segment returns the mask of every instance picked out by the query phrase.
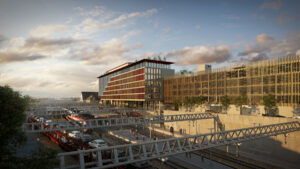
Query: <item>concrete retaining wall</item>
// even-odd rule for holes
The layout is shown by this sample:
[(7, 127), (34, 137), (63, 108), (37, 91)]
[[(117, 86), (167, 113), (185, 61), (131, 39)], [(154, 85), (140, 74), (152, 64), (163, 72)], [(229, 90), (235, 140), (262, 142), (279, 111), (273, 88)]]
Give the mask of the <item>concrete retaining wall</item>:
[[(285, 139), (284, 135), (275, 136), (271, 137), (243, 143), (240, 149), (242, 155), (258, 160), (265, 161), (281, 167), (288, 168), (296, 168), (300, 166), (300, 131), (297, 132), (289, 133)], [(294, 121), (297, 119), (289, 118), (270, 117), (262, 116), (255, 116), (232, 114), (218, 114), (221, 121), (225, 126), (226, 130), (243, 128), (261, 125), (266, 125), (271, 124), (289, 122)], [(168, 129), (171, 127), (173, 127), (175, 131), (183, 131), (183, 133), (192, 135), (206, 133), (210, 132), (214, 126), (213, 119), (204, 120), (186, 121), (165, 123), (165, 128)], [(164, 113), (165, 115), (194, 113), (195, 112), (175, 111), (169, 111), (165, 110)]]
[[(289, 106), (278, 106), (278, 114), (281, 116), (288, 117), (292, 117), (295, 115), (300, 115), (300, 109), (296, 107), (296, 108)], [(242, 107), (246, 107), (250, 109), (251, 109), (251, 115), (257, 115), (262, 116), (260, 115), (266, 114), (264, 106), (260, 105), (256, 106), (246, 106), (246, 105)], [(231, 114), (240, 115), (240, 108), (235, 106), (236, 105), (231, 105), (228, 107), (227, 114)], [(192, 108), (190, 111), (195, 112), (204, 112), (209, 109), (209, 106), (202, 105), (204, 106), (200, 106)], [(186, 108), (182, 106), (179, 110), (182, 111), (187, 111), (187, 108)]]

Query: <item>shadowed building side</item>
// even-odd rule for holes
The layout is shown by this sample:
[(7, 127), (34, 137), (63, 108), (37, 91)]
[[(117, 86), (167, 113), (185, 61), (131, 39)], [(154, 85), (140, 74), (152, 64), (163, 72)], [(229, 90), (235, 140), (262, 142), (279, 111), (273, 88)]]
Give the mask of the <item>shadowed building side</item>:
[(81, 98), (82, 101), (85, 102), (89, 103), (93, 101), (97, 101), (98, 99), (98, 92), (81, 92), (82, 95)]

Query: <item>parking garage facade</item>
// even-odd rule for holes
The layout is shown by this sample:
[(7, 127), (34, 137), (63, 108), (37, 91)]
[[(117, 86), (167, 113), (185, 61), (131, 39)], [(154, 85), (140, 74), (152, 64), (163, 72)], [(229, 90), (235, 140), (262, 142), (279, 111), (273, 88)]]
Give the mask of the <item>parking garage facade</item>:
[(281, 106), (300, 106), (300, 55), (296, 56), (288, 56), (255, 62), (245, 64), (228, 68), (210, 70), (184, 75), (180, 75), (164, 78), (164, 99), (165, 103), (173, 103), (177, 101), (183, 102), (186, 97), (192, 97), (203, 96), (208, 103), (221, 103), (221, 97), (227, 95), (232, 100), (241, 95), (244, 94), (248, 97), (248, 105), (259, 105), (263, 103), (263, 97), (271, 94), (275, 96), (277, 100), (277, 104)]

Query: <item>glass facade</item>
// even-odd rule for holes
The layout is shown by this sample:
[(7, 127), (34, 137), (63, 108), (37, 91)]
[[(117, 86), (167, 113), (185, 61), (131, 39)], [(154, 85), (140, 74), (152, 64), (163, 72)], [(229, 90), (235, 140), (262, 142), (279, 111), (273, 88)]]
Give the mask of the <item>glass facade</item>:
[(141, 102), (150, 101), (163, 101), (163, 76), (169, 76), (174, 75), (174, 70), (170, 69), (170, 62), (145, 59), (131, 64), (123, 68), (118, 69), (113, 72), (107, 73), (99, 77), (99, 95), (102, 101), (137, 101)]

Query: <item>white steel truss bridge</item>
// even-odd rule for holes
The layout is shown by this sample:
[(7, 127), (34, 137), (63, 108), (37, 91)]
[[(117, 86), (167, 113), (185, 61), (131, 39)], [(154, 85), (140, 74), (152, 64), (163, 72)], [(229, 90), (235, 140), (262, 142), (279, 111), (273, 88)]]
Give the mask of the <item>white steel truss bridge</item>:
[[(60, 161), (60, 168), (62, 169), (81, 168), (79, 169), (89, 168), (98, 169), (114, 167), (142, 161), (165, 157), (182, 153), (186, 153), (199, 150), (231, 144), (235, 144), (246, 141), (282, 134), (298, 131), (300, 130), (300, 122), (296, 121), (297, 122), (291, 122), (260, 126), (224, 131), (190, 136), (166, 139), (154, 141), (132, 144), (121, 145), (102, 148), (85, 150), (63, 153), (58, 154)], [(65, 160), (66, 156), (72, 156), (78, 158), (78, 164), (66, 165)], [(86, 156), (92, 156), (92, 158), (89, 162), (85, 161)], [(125, 152), (121, 155), (119, 152)]]
[(147, 110), (145, 109), (138, 109), (112, 108), (103, 108), (101, 109), (93, 107), (72, 107), (72, 109), (66, 109), (62, 107), (55, 107), (48, 110), (47, 111), (45, 107), (43, 108), (35, 108), (30, 111), (26, 112), (28, 115), (37, 116), (41, 116), (45, 117), (50, 116), (57, 116), (68, 115), (70, 110), (75, 113), (78, 114), (99, 114), (115, 112), (119, 113), (134, 112), (144, 112)]
[(214, 119), (217, 117), (210, 113), (197, 113), (195, 114), (186, 114), (174, 115), (154, 116), (136, 117), (116, 118), (94, 119), (79, 121), (76, 122), (78, 123), (70, 122), (50, 122), (46, 123), (40, 122), (28, 123), (24, 123), (22, 127), (23, 127), (23, 131), (30, 133), (37, 132), (47, 132), (63, 130), (69, 130), (90, 129), (108, 127), (123, 126), (136, 125), (155, 124), (167, 122), (184, 121), (191, 120)]

